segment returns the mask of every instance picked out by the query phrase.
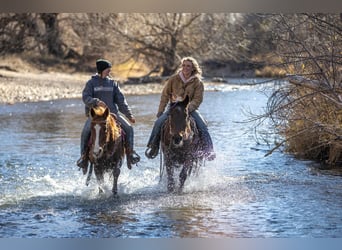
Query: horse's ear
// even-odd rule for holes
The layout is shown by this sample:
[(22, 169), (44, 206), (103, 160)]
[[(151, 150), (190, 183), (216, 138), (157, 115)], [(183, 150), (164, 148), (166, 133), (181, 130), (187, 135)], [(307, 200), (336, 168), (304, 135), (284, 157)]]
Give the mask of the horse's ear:
[(90, 108), (89, 114), (92, 119), (95, 115), (94, 109), (92, 108)]
[(109, 113), (109, 109), (110, 108), (106, 107), (104, 113), (104, 117), (108, 117), (108, 116), (110, 112)]

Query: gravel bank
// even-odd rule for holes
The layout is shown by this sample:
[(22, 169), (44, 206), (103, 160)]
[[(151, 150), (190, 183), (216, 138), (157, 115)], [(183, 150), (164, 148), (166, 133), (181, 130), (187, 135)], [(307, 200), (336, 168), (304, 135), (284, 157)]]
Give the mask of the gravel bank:
[[(67, 98), (81, 98), (81, 94), (87, 80), (90, 78), (90, 74), (68, 74), (49, 72), (51, 73), (39, 73), (25, 72), (21, 73), (0, 69), (0, 104), (13, 104), (19, 102), (31, 102), (44, 101)], [(149, 83), (151, 84), (120, 85), (121, 89), (125, 95), (140, 95), (157, 93), (161, 93), (162, 87), (164, 85), (157, 83)]]

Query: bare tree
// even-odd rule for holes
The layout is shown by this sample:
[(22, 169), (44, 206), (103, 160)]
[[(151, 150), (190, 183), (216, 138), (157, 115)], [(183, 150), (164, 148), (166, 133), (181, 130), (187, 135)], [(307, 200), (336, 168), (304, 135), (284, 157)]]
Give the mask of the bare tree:
[(151, 68), (162, 68), (162, 75), (166, 76), (172, 74), (175, 70), (181, 57), (190, 55), (195, 57), (201, 62), (208, 60), (217, 61), (244, 61), (248, 60), (250, 49), (250, 41), (248, 37), (251, 31), (246, 29), (245, 15), (234, 13), (149, 13), (67, 13), (26, 13), (22, 14), (0, 14), (0, 30), (4, 35), (0, 38), (2, 53), (20, 53), (24, 51), (32, 50), (42, 54), (49, 54), (56, 57), (74, 60), (75, 64), (84, 67), (87, 62), (101, 56), (113, 58), (113, 63), (121, 63), (131, 58), (137, 61), (142, 61)]
[[(225, 61), (229, 60), (233, 61), (238, 62), (246, 61), (249, 53), (251, 41), (247, 39), (248, 37), (248, 28), (246, 22), (248, 15), (245, 15), (237, 13), (215, 13), (213, 14), (207, 14), (206, 19), (200, 27), (207, 27), (203, 32), (207, 35), (203, 38), (207, 39), (207, 56), (212, 59), (215, 59), (221, 61)], [(209, 25), (205, 25), (207, 24), (210, 19), (212, 23)]]
[(154, 67), (161, 66), (163, 70), (162, 75), (169, 75), (175, 71), (181, 57), (191, 55), (196, 57), (201, 61), (210, 60), (208, 59), (224, 61), (228, 59), (233, 60), (245, 60), (249, 43), (246, 37), (246, 33), (243, 27), (243, 15), (231, 13), (208, 14), (200, 13), (173, 13), (151, 14), (118, 14), (116, 26), (113, 26), (114, 30), (123, 38), (127, 41), (131, 48), (131, 54), (136, 58), (141, 58)]
[(264, 116), (270, 118), (278, 132), (283, 136), (283, 140), (270, 152), (284, 144), (288, 151), (298, 156), (327, 163), (331, 165), (342, 163), (342, 65), (341, 21), (338, 14), (296, 14), (294, 15), (273, 15), (272, 20), (275, 26), (274, 39), (278, 46), (278, 52), (288, 73), (289, 84), (284, 85), (277, 89), (269, 99), (267, 110)]
[(25, 51), (37, 51), (40, 53), (46, 53), (58, 57), (63, 57), (65, 52), (64, 48), (65, 46), (60, 38), (58, 20), (58, 13), (6, 13), (0, 14), (0, 32), (3, 34), (0, 39), (1, 43), (0, 50), (3, 53), (21, 53)]
[(42, 20), (45, 26), (45, 33), (40, 37), (40, 41), (45, 44), (46, 48), (47, 46), (48, 53), (57, 57), (62, 57), (64, 56), (63, 43), (60, 37), (60, 31), (58, 23), (58, 13), (43, 13), (39, 14), (40, 19)]
[[(132, 14), (120, 14), (117, 20), (117, 24), (113, 28), (119, 35), (127, 40), (131, 45), (131, 50), (135, 58), (143, 57), (145, 61), (149, 62), (152, 66), (157, 61), (163, 69), (162, 75), (169, 75), (174, 72), (178, 60), (181, 55), (178, 53), (181, 51), (191, 51), (191, 44), (188, 44), (185, 34), (186, 29), (190, 29), (194, 25), (201, 15), (201, 14), (166, 13), (152, 14), (142, 14), (134, 13)], [(186, 50), (185, 47), (189, 48)]]
[(36, 41), (39, 33), (38, 30), (38, 15), (34, 14), (25, 13), (21, 14), (9, 13), (2, 13), (0, 16), (0, 31), (2, 35), (0, 39), (1, 41), (0, 50), (2, 54), (9, 53), (20, 53), (28, 49), (32, 49), (37, 45)]

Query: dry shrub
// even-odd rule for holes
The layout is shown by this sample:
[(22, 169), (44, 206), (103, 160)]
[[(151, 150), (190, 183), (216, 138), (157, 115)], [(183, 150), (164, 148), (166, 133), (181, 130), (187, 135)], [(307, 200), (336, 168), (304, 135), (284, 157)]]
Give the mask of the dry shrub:
[(342, 87), (341, 53), (342, 45), (341, 41), (340, 14), (304, 14), (285, 15), (281, 14), (273, 16), (276, 31), (274, 37), (281, 63), (288, 74), (289, 83), (276, 89), (269, 99), (266, 116), (270, 118), (284, 139), (274, 148), (279, 148), (279, 145), (284, 145), (287, 151), (301, 158), (318, 161), (330, 165), (337, 165), (342, 166)]
[(274, 78), (279, 77), (283, 77), (285, 76), (287, 72), (282, 68), (274, 66), (266, 66), (261, 69), (256, 69), (255, 72), (255, 76), (258, 77), (269, 77)]
[[(296, 84), (287, 90), (288, 99), (287, 104), (286, 118), (287, 122), (282, 128), (282, 133), (286, 139), (286, 150), (301, 158), (309, 159), (334, 165), (342, 163), (342, 157), (341, 153), (342, 145), (342, 108), (335, 102), (331, 93), (322, 90), (319, 85), (314, 85), (310, 83), (300, 85)], [(335, 89), (333, 93), (342, 93), (341, 90)]]

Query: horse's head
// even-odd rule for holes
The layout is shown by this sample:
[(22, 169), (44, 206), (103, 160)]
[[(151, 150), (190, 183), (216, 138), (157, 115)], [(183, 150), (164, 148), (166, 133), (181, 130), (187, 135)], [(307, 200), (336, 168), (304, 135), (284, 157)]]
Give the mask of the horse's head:
[(189, 98), (187, 95), (186, 98), (182, 101), (171, 103), (170, 110), (170, 128), (171, 142), (174, 146), (179, 147), (183, 146), (184, 141), (190, 139), (191, 135), (191, 129), (189, 120), (189, 116), (187, 107), (189, 102)]
[(104, 151), (104, 147), (106, 142), (107, 117), (109, 116), (109, 109), (106, 107), (101, 106), (97, 106), (90, 109), (90, 116), (92, 120), (91, 123), (91, 141), (90, 154), (90, 158), (96, 161), (98, 159), (102, 157)]

